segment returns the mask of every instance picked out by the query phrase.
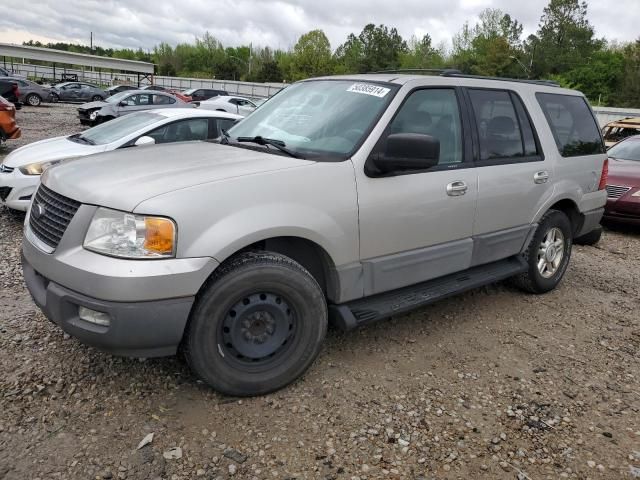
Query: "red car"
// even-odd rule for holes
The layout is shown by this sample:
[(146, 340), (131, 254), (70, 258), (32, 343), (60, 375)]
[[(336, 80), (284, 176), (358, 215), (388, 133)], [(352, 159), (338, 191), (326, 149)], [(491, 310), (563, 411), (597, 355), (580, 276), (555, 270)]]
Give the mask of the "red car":
[(628, 138), (618, 143), (608, 150), (609, 159), (608, 170), (608, 178), (606, 187), (607, 193), (607, 201), (604, 218), (612, 220), (640, 225), (640, 134)]

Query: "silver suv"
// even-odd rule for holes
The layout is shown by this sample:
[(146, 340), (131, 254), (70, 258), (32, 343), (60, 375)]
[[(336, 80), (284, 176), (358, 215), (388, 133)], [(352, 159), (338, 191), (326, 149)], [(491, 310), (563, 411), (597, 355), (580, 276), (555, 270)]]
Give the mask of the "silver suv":
[(23, 252), (24, 277), (35, 301), (51, 320), (81, 341), (119, 355), (150, 357), (183, 353), (194, 372), (215, 389), (231, 395), (257, 395), (281, 388), (300, 376), (318, 356), (329, 321), (346, 330), (425, 305), (452, 294), (508, 278), (528, 292), (542, 294), (558, 286), (568, 266), (574, 239), (597, 228), (605, 205), (606, 157), (602, 139), (591, 109), (582, 94), (543, 82), (500, 81), (449, 73), (439, 76), (383, 74), (312, 79), (291, 85), (230, 130), (216, 143), (186, 143), (109, 152), (47, 169), (26, 219)]

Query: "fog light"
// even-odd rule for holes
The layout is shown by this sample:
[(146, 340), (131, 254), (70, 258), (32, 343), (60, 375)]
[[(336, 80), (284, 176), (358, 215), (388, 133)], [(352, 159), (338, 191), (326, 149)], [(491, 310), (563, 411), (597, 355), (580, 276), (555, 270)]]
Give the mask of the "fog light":
[(80, 305), (78, 313), (79, 318), (90, 323), (106, 327), (110, 326), (110, 316), (106, 313), (97, 311), (81, 306)]

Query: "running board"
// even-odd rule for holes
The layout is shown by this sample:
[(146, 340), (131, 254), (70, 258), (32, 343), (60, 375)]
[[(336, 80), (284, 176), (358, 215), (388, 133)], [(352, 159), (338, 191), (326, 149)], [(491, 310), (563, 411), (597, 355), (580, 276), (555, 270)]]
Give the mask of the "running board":
[(343, 330), (350, 330), (357, 327), (422, 307), (453, 295), (499, 281), (527, 271), (527, 264), (520, 255), (473, 268), (422, 283), (356, 300), (346, 303), (329, 306), (329, 316), (332, 324)]

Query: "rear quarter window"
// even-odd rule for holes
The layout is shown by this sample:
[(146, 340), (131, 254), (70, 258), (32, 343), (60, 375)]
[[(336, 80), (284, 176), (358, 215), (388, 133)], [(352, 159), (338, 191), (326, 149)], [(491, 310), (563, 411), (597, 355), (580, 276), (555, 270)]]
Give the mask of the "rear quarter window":
[(559, 151), (563, 157), (570, 157), (601, 154), (605, 152), (603, 141), (596, 121), (584, 97), (559, 94), (537, 93), (536, 96), (550, 127)]

